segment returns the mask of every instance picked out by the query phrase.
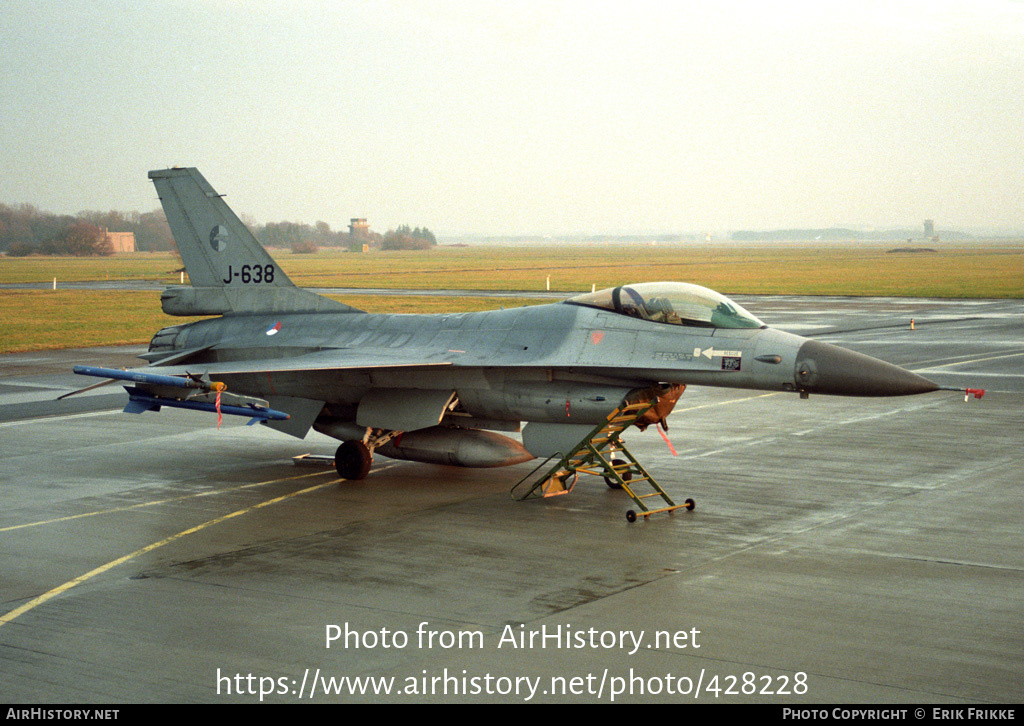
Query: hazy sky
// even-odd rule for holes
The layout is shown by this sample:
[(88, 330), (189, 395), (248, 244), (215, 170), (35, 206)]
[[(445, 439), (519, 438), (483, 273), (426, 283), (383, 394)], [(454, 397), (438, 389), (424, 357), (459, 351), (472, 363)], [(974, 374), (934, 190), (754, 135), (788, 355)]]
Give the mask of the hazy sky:
[(362, 1), (176, 0), (149, 2), (4, 0), (0, 5), (0, 201), (71, 213), (86, 209), (147, 211), (159, 205), (146, 171), (174, 165), (196, 166), (237, 211), (260, 221), (327, 221), (336, 230), (358, 215), (379, 232), (406, 222), (445, 234), (673, 232), (846, 225), (915, 227), (933, 217), (940, 229), (1024, 228), (1024, 3), (1005, 0), (882, 2), (652, 2), (429, 0)]

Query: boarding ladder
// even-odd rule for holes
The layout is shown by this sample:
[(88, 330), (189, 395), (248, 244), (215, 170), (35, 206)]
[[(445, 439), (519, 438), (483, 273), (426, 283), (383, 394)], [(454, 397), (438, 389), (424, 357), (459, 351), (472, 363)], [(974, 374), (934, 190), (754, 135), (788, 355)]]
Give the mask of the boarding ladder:
[[(625, 404), (613, 412), (575, 447), (566, 454), (559, 452), (548, 458), (513, 486), (510, 493), (514, 499), (521, 500), (550, 497), (570, 493), (580, 473), (603, 476), (610, 487), (625, 490), (639, 509), (626, 512), (627, 521), (634, 522), (638, 515), (647, 518), (653, 514), (672, 511), (679, 508), (693, 509), (695, 505), (691, 498), (682, 504), (676, 504), (643, 466), (637, 460), (621, 441), (621, 433), (633, 424), (653, 406), (654, 400)], [(557, 457), (561, 457), (521, 493), (521, 487)], [(648, 506), (648, 499), (661, 498), (653, 507)], [(645, 485), (650, 491), (641, 494)]]

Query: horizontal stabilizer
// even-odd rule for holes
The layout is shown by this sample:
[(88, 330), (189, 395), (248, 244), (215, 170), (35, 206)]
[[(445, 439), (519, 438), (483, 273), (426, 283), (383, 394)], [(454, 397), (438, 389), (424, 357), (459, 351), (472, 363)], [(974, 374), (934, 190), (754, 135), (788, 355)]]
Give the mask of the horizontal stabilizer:
[(210, 349), (213, 345), (206, 345), (190, 348), (176, 350), (172, 348), (162, 347), (157, 348), (151, 342), (151, 349), (137, 357), (149, 361), (151, 366), (165, 366), (183, 362), (189, 358)]
[(161, 308), (166, 315), (177, 316), (218, 315), (234, 312), (245, 313), (274, 312), (278, 313), (311, 312), (359, 313), (363, 311), (331, 299), (300, 288), (290, 286), (260, 289), (249, 287), (196, 287), (182, 286), (166, 288), (161, 295)]

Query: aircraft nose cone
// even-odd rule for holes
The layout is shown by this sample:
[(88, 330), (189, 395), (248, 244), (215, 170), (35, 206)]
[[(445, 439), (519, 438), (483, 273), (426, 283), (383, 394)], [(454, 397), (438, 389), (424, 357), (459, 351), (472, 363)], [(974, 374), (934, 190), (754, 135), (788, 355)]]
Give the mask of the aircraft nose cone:
[(799, 348), (795, 369), (795, 383), (800, 390), (825, 394), (857, 396), (894, 396), (920, 394), (938, 390), (938, 385), (923, 377), (892, 364), (830, 344), (818, 341), (808, 341)]

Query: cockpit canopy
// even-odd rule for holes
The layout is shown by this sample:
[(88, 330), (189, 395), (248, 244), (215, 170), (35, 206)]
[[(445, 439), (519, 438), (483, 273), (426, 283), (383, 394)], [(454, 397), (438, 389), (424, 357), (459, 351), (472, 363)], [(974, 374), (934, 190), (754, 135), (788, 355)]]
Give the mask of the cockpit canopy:
[(728, 298), (712, 290), (694, 284), (674, 282), (654, 282), (620, 286), (569, 298), (565, 303), (602, 309), (645, 320), (675, 325), (732, 329), (767, 327), (763, 323), (739, 305)]

